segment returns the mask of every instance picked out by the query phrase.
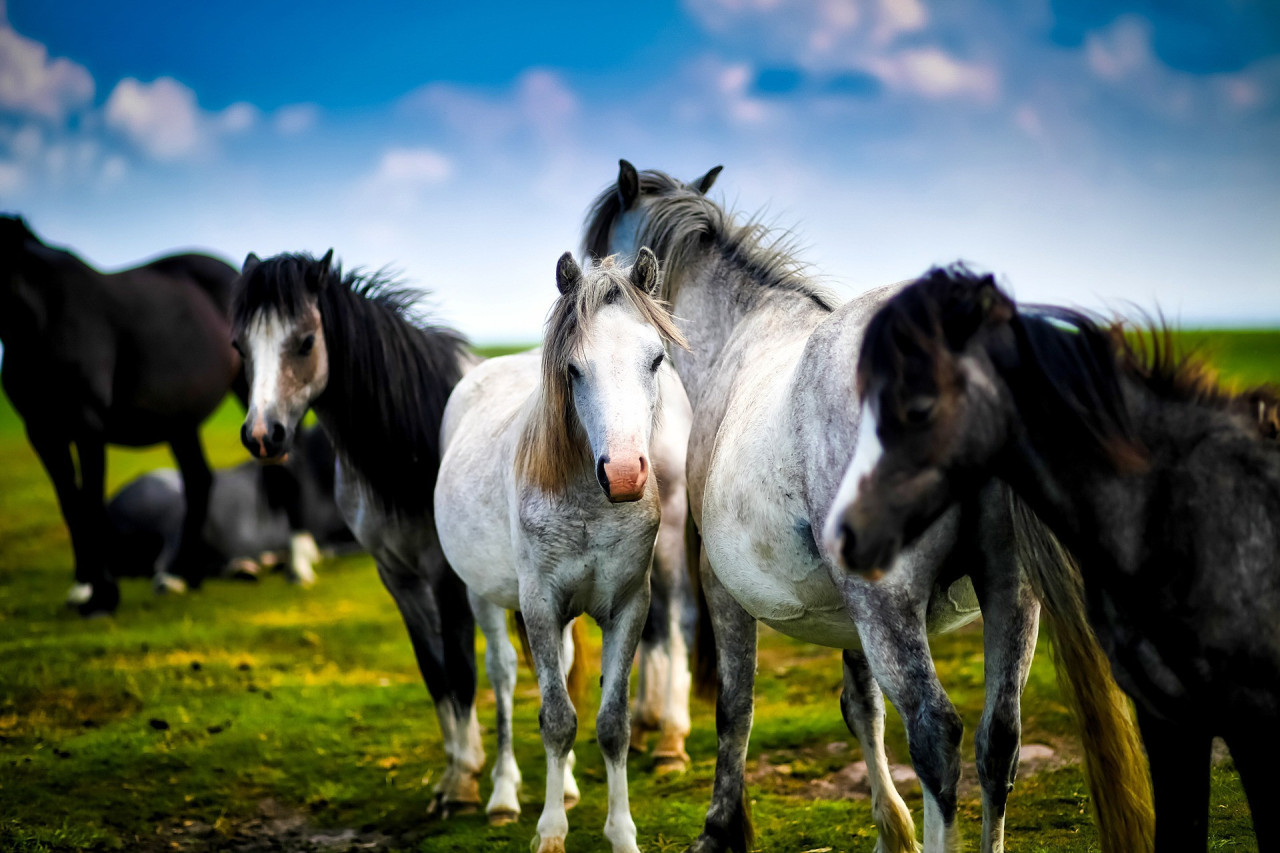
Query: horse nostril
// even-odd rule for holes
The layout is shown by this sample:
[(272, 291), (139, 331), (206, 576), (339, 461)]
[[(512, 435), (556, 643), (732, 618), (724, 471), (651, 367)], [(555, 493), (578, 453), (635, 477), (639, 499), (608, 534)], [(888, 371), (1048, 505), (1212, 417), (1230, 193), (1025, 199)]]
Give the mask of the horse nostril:
[(278, 422), (274, 422), (271, 427), (270, 440), (273, 444), (279, 445), (284, 442), (286, 435), (286, 431), (283, 425)]
[(602, 456), (597, 459), (596, 473), (597, 479), (606, 494), (610, 495), (610, 487), (608, 478), (605, 469), (605, 465), (610, 459), (606, 456)]
[(645, 476), (647, 472), (648, 466), (647, 458), (643, 455), (639, 456), (639, 461), (641, 477)]
[(840, 541), (840, 553), (842, 560), (847, 568), (852, 569), (856, 568), (855, 560), (857, 541), (854, 530), (846, 521), (842, 521), (839, 529)]

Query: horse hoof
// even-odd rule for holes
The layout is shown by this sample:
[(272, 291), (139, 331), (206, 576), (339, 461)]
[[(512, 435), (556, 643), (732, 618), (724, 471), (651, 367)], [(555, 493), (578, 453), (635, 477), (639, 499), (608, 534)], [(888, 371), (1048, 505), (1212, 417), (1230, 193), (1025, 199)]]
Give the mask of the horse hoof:
[(171, 594), (179, 595), (184, 594), (187, 590), (187, 586), (184, 580), (176, 576), (163, 573), (155, 577), (153, 581), (153, 589), (156, 595)]
[(530, 844), (530, 849), (531, 853), (566, 853), (565, 840), (563, 837), (559, 837), (543, 838), (536, 833)]
[(93, 592), (92, 585), (85, 583), (76, 583), (70, 589), (66, 597), (66, 605), (69, 607), (78, 607), (88, 602), (92, 596)]
[(517, 822), (519, 818), (519, 812), (504, 809), (494, 811), (488, 813), (488, 821), (489, 825), (495, 827), (507, 825)]
[(109, 616), (115, 612), (120, 602), (120, 595), (118, 587), (113, 581), (93, 586), (93, 592), (89, 600), (79, 605), (78, 612), (82, 617), (91, 618), (102, 616)]
[(686, 753), (679, 754), (655, 755), (655, 773), (663, 775), (683, 773), (689, 769), (692, 760)]

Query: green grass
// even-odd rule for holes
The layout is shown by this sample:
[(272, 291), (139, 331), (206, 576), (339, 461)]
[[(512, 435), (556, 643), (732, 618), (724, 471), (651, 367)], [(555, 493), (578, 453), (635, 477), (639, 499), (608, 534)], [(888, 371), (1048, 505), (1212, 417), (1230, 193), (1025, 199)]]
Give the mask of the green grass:
[[(321, 568), (319, 586), (303, 591), (271, 576), (254, 585), (215, 581), (189, 597), (154, 598), (145, 581), (124, 581), (122, 607), (114, 619), (82, 621), (60, 603), (70, 583), (70, 547), (49, 486), (7, 402), (0, 405), (0, 851), (217, 849), (295, 820), (316, 832), (351, 828), (394, 849), (430, 851), (526, 850), (540, 809), (543, 758), (537, 731), (537, 685), (523, 670), (517, 697), (516, 752), (525, 776), (524, 813), (518, 824), (491, 830), (479, 815), (432, 823), (424, 815), (432, 780), (444, 767), (439, 731), (395, 608), (366, 556), (331, 561)], [(860, 755), (838, 712), (839, 654), (763, 631), (751, 768), (763, 754), (777, 771), (754, 780), (752, 794), (760, 850), (871, 851), (876, 840), (867, 800), (812, 800), (813, 781), (825, 779)], [(695, 701), (691, 771), (679, 777), (655, 777), (649, 757), (631, 760), (631, 800), (643, 850), (680, 851), (698, 832), (710, 794), (715, 742), (713, 708)], [(1079, 766), (1069, 764), (1019, 780), (1009, 806), (1009, 843), (1022, 851), (1095, 850), (1097, 845)], [(981, 628), (973, 626), (932, 641), (940, 676), (966, 723), (964, 780), (974, 780), (972, 735), (982, 709)], [(605, 779), (589, 713), (583, 715), (578, 748), (582, 804), (571, 812), (570, 851), (604, 851)], [(1042, 642), (1024, 702), (1024, 742), (1049, 744), (1068, 757), (1079, 752)], [(1280, 375), (1280, 333), (1205, 334), (1226, 373), (1250, 384)], [(1211, 830), (1214, 850), (1255, 850), (1246, 804), (1229, 761), (1214, 769)], [(206, 446), (214, 465), (231, 465), (245, 459), (236, 435), (242, 412), (229, 402), (204, 427)], [(165, 450), (113, 450), (108, 460), (111, 489), (151, 467), (172, 464)], [(970, 846), (979, 838), (980, 804), (967, 782), (960, 817)], [(887, 742), (896, 761), (907, 761), (905, 734), (891, 711)], [(484, 683), (478, 701), (491, 755), (492, 697)], [(919, 791), (906, 799), (920, 820)], [(591, 658), (598, 661), (598, 635), (593, 632)]]

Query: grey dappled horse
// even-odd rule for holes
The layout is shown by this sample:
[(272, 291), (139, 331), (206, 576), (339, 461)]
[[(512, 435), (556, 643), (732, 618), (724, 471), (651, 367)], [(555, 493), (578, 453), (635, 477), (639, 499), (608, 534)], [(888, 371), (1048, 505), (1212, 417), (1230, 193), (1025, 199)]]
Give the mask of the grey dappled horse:
[[(658, 479), (669, 473), (678, 479), (685, 456), (680, 442), (661, 442), (666, 398), (683, 404), (683, 391), (666, 361), (665, 344), (683, 342), (664, 309), (652, 298), (658, 287), (658, 265), (651, 251), (642, 251), (631, 269), (615, 266), (611, 258), (582, 271), (567, 252), (556, 266), (559, 297), (550, 311), (542, 350), (489, 360), (468, 373), (450, 397), (442, 429), (444, 453), (436, 490), (436, 523), (446, 556), (468, 586), (478, 621), (486, 633), (488, 672), (497, 695), (499, 755), (488, 813), (504, 822), (518, 815), (520, 774), (512, 751), (511, 712), (516, 660), (506, 629), (505, 610), (522, 612), (543, 698), (539, 716), (547, 763), (544, 807), (531, 848), (537, 853), (564, 853), (567, 830), (566, 799), (577, 792), (571, 775), (577, 719), (566, 685), (569, 623), (583, 611), (591, 615), (603, 630), (602, 695), (595, 729), (607, 770), (609, 806), (603, 833), (616, 853), (637, 853), (636, 828), (629, 810), (626, 765), (630, 735), (627, 702), (628, 679), (650, 605), (650, 574), (662, 513)], [(675, 520), (677, 542), (683, 530), (683, 515)]]
[(856, 390), (849, 372), (871, 315), (896, 289), (883, 288), (844, 304), (806, 275), (801, 265), (758, 224), (740, 223), (706, 196), (719, 168), (688, 185), (657, 171), (638, 172), (623, 160), (617, 181), (598, 198), (589, 217), (585, 246), (595, 257), (652, 247), (664, 266), (664, 294), (691, 349), (671, 356), (694, 409), (687, 465), (691, 514), (702, 536), (701, 575), (710, 610), (718, 664), (718, 758), (712, 802), (694, 851), (745, 850), (749, 843), (744, 767), (752, 715), (757, 619), (795, 637), (844, 650), (845, 674), (841, 708), (867, 759), (880, 851), (918, 850), (911, 814), (894, 788), (884, 749), (882, 688), (902, 714), (925, 799), (925, 847), (930, 851), (953, 850), (957, 846), (956, 802), (962, 722), (937, 681), (926, 636), (984, 616), (987, 701), (975, 741), (984, 802), (983, 851), (1002, 850), (1005, 806), (1016, 771), (1020, 737), (1020, 699), (1035, 643), (1038, 607), (1015, 559), (1013, 523), (1003, 493), (993, 486), (949, 508), (918, 544), (903, 553), (889, 582), (876, 585), (842, 570), (822, 549), (821, 530), (854, 446), (858, 423)]

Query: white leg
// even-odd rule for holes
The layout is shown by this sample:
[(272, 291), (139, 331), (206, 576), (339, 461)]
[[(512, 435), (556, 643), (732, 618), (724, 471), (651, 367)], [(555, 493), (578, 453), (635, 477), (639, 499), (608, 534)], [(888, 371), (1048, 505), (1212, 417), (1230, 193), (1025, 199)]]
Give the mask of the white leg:
[(289, 579), (294, 582), (306, 587), (313, 585), (317, 581), (313, 567), (320, 559), (320, 554), (316, 542), (310, 533), (305, 531), (292, 533), (290, 541)]
[(926, 788), (923, 792), (924, 806), (924, 853), (954, 853), (959, 850), (959, 837), (957, 824), (954, 820), (950, 825), (945, 822), (942, 809), (935, 799)]
[(515, 822), (520, 814), (519, 794), (521, 775), (514, 757), (512, 729), (513, 694), (517, 676), (517, 655), (507, 632), (505, 610), (469, 592), (472, 609), (486, 639), (486, 671), (495, 694), (498, 753), (492, 773), (493, 792), (486, 808), (490, 824), (497, 825)]
[[(573, 774), (576, 763), (576, 756), (571, 748), (563, 765), (563, 782), (564, 802), (567, 809), (576, 805), (580, 799), (580, 791)], [(567, 681), (568, 672), (572, 667), (577, 653), (572, 635), (572, 622), (563, 629), (561, 660), (564, 677)]]
[(435, 788), (435, 792), (446, 806), (466, 808), (480, 803), (478, 777), (484, 765), (484, 753), (480, 738), (478, 720), (473, 706), (466, 718), (461, 718), (452, 702), (439, 702), (436, 707), (441, 729), (444, 748), (448, 763), (445, 773)]
[(666, 645), (665, 680), (660, 688), (662, 705), (659, 739), (654, 751), (654, 756), (661, 771), (682, 771), (690, 765), (690, 759), (683, 744), (691, 731), (689, 704), (691, 685), (691, 676), (688, 665), (688, 653), (680, 623), (680, 613), (674, 611), (669, 615), (668, 638)]
[(648, 584), (644, 584), (643, 591), (613, 614), (612, 620), (603, 624), (602, 675), (602, 693), (596, 728), (598, 742), (604, 757), (608, 776), (609, 807), (603, 834), (611, 842), (613, 853), (639, 853), (636, 843), (636, 828), (629, 809), (626, 768), (630, 733), (628, 694), (630, 670), (649, 605)]

